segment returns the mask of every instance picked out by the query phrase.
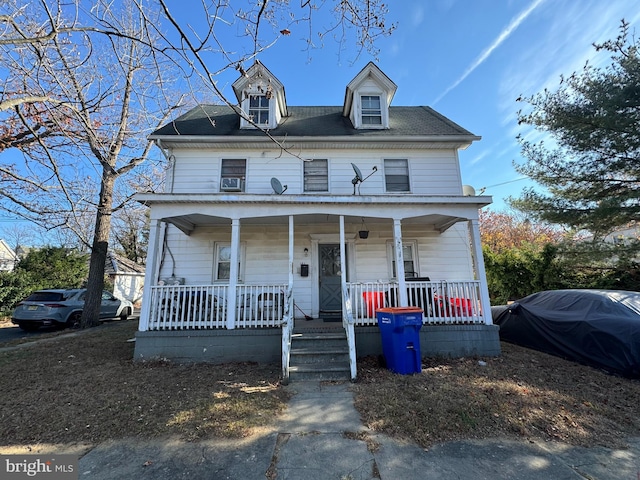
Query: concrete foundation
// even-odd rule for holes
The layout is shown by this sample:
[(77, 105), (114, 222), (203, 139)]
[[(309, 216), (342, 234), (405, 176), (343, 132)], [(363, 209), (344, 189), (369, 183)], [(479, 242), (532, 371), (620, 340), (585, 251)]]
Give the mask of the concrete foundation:
[[(501, 352), (499, 336), (499, 327), (495, 325), (424, 325), (420, 330), (420, 348), (422, 357), (441, 357), (456, 358), (472, 356), (499, 356)], [(378, 327), (361, 327), (356, 329), (356, 350), (358, 357), (382, 354), (382, 344), (381, 335)]]
[[(182, 363), (204, 362), (209, 363), (243, 362), (274, 363), (279, 364), (281, 360), (281, 328), (266, 329), (154, 331), (137, 332), (134, 360), (139, 361), (165, 359), (173, 362)], [(420, 330), (420, 347), (422, 357), (440, 357), (497, 356), (501, 353), (498, 331), (499, 327), (495, 325), (438, 325), (436, 326), (423, 326)], [(379, 327), (356, 327), (356, 352), (358, 357), (382, 354), (382, 343)]]

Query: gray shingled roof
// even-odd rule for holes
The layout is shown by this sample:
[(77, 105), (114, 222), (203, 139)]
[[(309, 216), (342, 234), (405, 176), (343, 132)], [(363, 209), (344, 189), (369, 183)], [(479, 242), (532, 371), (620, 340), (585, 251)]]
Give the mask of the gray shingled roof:
[[(429, 107), (423, 106), (391, 107), (389, 112), (390, 128), (382, 130), (355, 129), (348, 118), (342, 116), (342, 106), (296, 106), (288, 107), (289, 117), (284, 118), (278, 127), (271, 130), (274, 134), (292, 137), (309, 137), (332, 136), (359, 137), (418, 136), (444, 135), (442, 136), (472, 136), (474, 135)], [(197, 107), (152, 133), (151, 138), (182, 135), (197, 136), (216, 136), (251, 137), (263, 135), (258, 129), (240, 129), (239, 117), (231, 107), (216, 105), (202, 105)]]

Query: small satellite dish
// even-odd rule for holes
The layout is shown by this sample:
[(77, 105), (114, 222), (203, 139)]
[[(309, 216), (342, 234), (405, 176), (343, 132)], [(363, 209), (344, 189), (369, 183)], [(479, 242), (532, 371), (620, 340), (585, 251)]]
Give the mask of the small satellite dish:
[(283, 186), (281, 183), (276, 177), (272, 177), (271, 180), (271, 184), (272, 188), (276, 194), (280, 195), (284, 193), (287, 190), (288, 186), (286, 185)]
[(356, 175), (356, 177), (351, 181), (354, 185), (358, 183), (363, 181), (364, 178), (358, 166), (353, 163), (351, 163), (353, 169)]
[(352, 163), (351, 164), (356, 176), (352, 179), (352, 183), (354, 187), (354, 196), (356, 193), (356, 186), (360, 183), (364, 182), (367, 179), (377, 171), (377, 166), (373, 166), (372, 170), (373, 170), (371, 174), (370, 173), (367, 177), (363, 177), (362, 173), (358, 166), (356, 164)]

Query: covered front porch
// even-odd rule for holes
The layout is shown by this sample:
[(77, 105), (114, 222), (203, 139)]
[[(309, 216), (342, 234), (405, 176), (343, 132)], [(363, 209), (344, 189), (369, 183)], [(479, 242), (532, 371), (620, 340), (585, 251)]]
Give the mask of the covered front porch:
[[(219, 196), (170, 195), (154, 194), (145, 201), (152, 207), (151, 245), (138, 340), (142, 344), (145, 338), (188, 338), (163, 351), (173, 351), (182, 361), (187, 342), (203, 346), (194, 361), (216, 361), (265, 358), (260, 353), (280, 351), (284, 379), (288, 377), (289, 350), (294, 327), (303, 326), (308, 320), (321, 318), (341, 327), (347, 335), (352, 378), (356, 377), (356, 354), (368, 354), (368, 349), (358, 339), (377, 331), (376, 309), (392, 306), (415, 306), (423, 309), (423, 325), (431, 327), (492, 327), (477, 222), (478, 199), (467, 197), (436, 198), (432, 197), (331, 197), (331, 204), (324, 198), (288, 199), (282, 196), (264, 195), (238, 195), (224, 204)], [(136, 358), (162, 356), (163, 348), (146, 350), (137, 346)], [(222, 241), (228, 242), (225, 268), (214, 259)], [(205, 343), (214, 336), (225, 337), (225, 342), (211, 344)], [(214, 272), (209, 281), (202, 281), (207, 271)], [(358, 234), (365, 224), (368, 236)], [(330, 296), (335, 297), (337, 303), (329, 304)]]

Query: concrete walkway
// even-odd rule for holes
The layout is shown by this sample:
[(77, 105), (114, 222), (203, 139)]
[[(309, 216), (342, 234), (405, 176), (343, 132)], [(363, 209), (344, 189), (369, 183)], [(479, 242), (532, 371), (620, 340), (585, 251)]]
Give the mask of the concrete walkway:
[(247, 440), (186, 442), (172, 439), (143, 441), (122, 441), (98, 445), (79, 460), (79, 478), (90, 480), (137, 479), (172, 480), (176, 479), (291, 480), (411, 480), (415, 479), (454, 480), (466, 479), (481, 480), (538, 480), (543, 479), (638, 480), (640, 476), (640, 439), (629, 440), (630, 448), (623, 450), (596, 448), (587, 449), (554, 443), (537, 443), (497, 440), (453, 442), (436, 446), (426, 451), (413, 444), (400, 442), (372, 432), (363, 426), (354, 405), (349, 383), (322, 384), (317, 382), (294, 383), (287, 387), (294, 395), (276, 430)]

